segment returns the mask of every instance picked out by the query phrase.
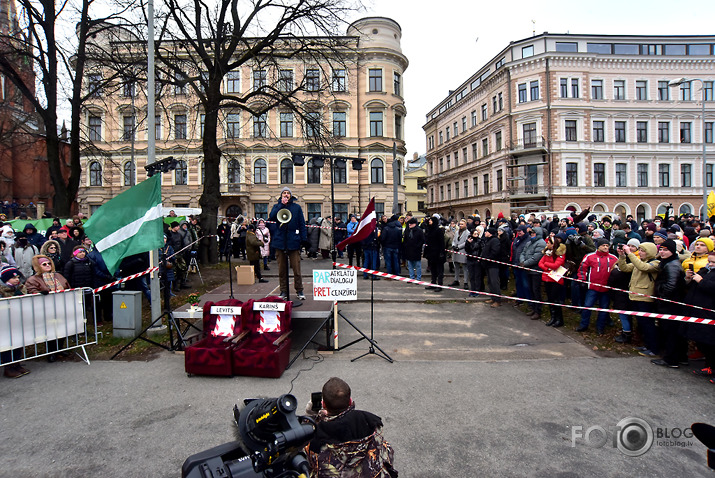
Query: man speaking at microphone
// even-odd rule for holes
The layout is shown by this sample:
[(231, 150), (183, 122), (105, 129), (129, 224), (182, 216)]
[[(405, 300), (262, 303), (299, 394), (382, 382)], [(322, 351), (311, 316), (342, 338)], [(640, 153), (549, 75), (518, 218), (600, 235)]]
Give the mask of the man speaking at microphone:
[[(302, 208), (294, 200), (291, 191), (288, 187), (283, 187), (277, 204), (273, 207), (269, 216), (269, 220), (278, 223), (278, 232), (272, 238), (272, 244), (276, 251), (279, 271), (280, 295), (284, 300), (288, 298), (289, 286), (286, 279), (287, 253), (294, 276), (294, 286), (297, 296), (301, 301), (306, 299), (303, 290), (300, 262), (300, 253), (301, 243), (307, 241), (307, 231)], [(292, 216), (288, 222), (280, 222), (278, 212), (284, 209), (288, 210)]]

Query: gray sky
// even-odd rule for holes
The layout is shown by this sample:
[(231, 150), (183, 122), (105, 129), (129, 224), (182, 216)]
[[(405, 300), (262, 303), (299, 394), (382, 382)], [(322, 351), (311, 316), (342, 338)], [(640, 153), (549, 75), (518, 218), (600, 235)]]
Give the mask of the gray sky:
[(425, 139), (422, 127), (425, 122), (425, 115), (440, 101), (512, 41), (518, 40), (547, 31), (553, 33), (594, 34), (651, 34), (658, 35), (715, 34), (715, 0), (693, 0), (686, 2), (655, 0), (602, 0), (597, 2), (542, 0), (511, 0), (493, 2), (460, 0), (365, 0), (367, 11), (359, 16), (387, 16), (398, 22), (403, 30), (402, 48), (410, 63), (404, 75), (406, 105), (408, 114), (405, 129), (408, 157), (414, 152), (425, 153)]

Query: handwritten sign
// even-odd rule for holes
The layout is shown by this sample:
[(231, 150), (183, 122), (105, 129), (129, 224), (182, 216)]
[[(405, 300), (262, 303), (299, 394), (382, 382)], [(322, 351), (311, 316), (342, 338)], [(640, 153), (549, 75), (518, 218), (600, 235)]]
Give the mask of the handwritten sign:
[(336, 301), (357, 300), (357, 271), (353, 269), (340, 269), (336, 270), (313, 270), (313, 300)]

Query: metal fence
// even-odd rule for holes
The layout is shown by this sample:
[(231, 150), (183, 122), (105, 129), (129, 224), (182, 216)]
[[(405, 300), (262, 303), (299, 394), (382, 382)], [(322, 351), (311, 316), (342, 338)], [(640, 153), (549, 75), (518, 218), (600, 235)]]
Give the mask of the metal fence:
[(74, 350), (89, 365), (89, 359), (84, 347), (97, 343), (97, 333), (94, 292), (90, 288), (74, 289), (46, 295), (36, 294), (0, 299), (0, 366), (11, 364), (60, 352)]

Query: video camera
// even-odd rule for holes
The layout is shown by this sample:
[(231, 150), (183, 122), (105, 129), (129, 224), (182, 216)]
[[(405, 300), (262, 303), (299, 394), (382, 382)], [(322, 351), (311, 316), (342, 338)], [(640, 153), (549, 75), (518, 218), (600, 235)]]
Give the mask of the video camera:
[(240, 441), (221, 445), (191, 456), (182, 465), (182, 478), (212, 478), (293, 477), (308, 476), (310, 472), (307, 460), (301, 451), (314, 435), (316, 426), (314, 421), (308, 417), (296, 415), (297, 400), (293, 395), (285, 394), (277, 398), (263, 399), (244, 399), (245, 407), (241, 410), (234, 405), (234, 417), (240, 437)]

